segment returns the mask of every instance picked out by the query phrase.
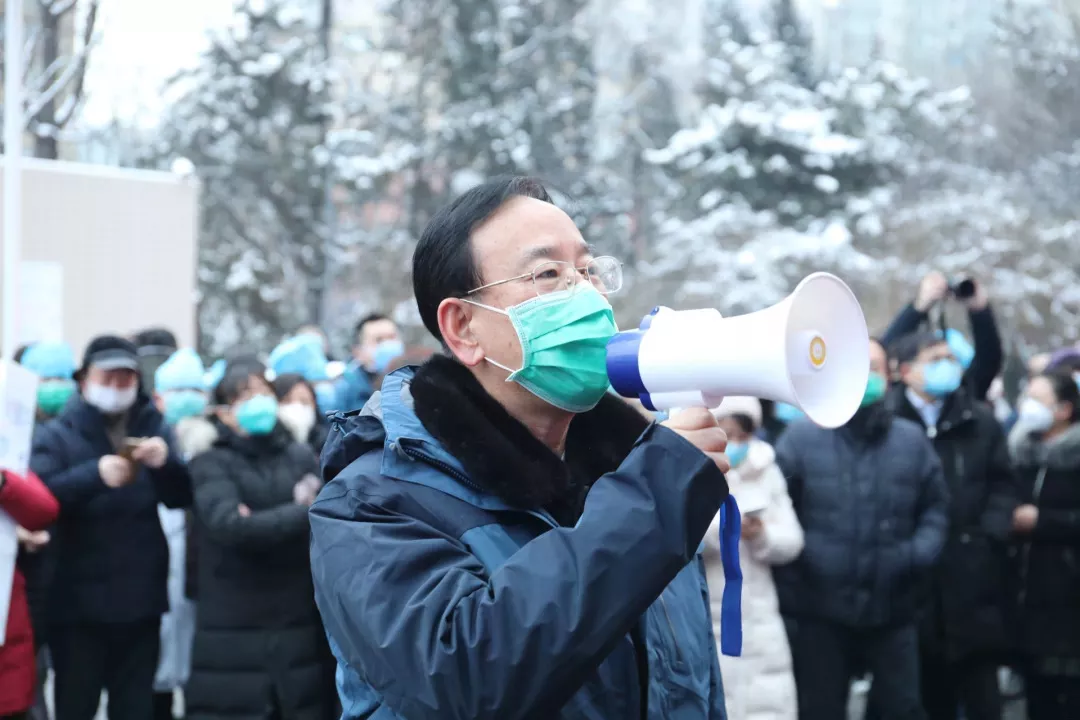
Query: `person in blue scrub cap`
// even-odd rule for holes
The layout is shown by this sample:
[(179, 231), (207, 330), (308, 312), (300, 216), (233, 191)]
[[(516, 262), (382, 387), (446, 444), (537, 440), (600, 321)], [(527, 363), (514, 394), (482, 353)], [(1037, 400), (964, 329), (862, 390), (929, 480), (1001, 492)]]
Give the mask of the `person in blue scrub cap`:
[(207, 393), (212, 393), (223, 377), (227, 366), (227, 362), (224, 358), (220, 358), (213, 363), (206, 371), (203, 378), (204, 381), (203, 386)]
[(268, 360), (268, 367), (274, 374), (275, 378), (288, 375), (298, 375), (309, 385), (315, 396), (319, 413), (324, 414), (334, 411), (336, 392), (327, 371), (328, 361), (318, 338), (309, 334), (302, 334), (289, 339), (277, 346), (271, 353)]
[[(163, 617), (160, 632), (160, 655), (154, 682), (155, 717), (171, 717), (174, 692), (186, 686), (191, 670), (191, 654), (195, 628), (195, 606), (185, 593), (187, 557), (187, 519), (185, 510), (167, 508), (159, 504), (158, 513), (169, 550), (169, 573), (167, 585), (170, 608)], [(213, 442), (213, 429), (206, 417), (208, 401), (204, 378), (206, 372), (201, 358), (192, 348), (181, 348), (168, 357), (154, 372), (154, 399), (156, 405), (172, 428), (185, 461)]]
[(191, 348), (183, 348), (176, 351), (156, 369), (154, 378), (155, 390), (155, 400), (167, 423), (174, 428), (182, 421), (188, 418), (203, 417), (207, 408), (208, 401), (204, 377), (206, 372), (200, 356)]
[(77, 387), (73, 378), (77, 368), (72, 348), (65, 342), (39, 342), (28, 347), (21, 357), (20, 364), (37, 375), (39, 379), (37, 394), (37, 420), (41, 421), (56, 417), (76, 392)]

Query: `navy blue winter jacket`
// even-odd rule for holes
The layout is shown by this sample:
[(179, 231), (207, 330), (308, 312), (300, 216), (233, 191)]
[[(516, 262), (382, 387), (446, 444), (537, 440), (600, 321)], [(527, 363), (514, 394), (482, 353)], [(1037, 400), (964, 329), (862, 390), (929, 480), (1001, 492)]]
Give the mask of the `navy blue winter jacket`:
[(106, 434), (106, 420), (100, 412), (78, 397), (66, 406), (60, 415), (35, 431), (31, 465), (62, 506), (51, 546), (56, 555), (56, 569), (50, 594), (49, 623), (123, 623), (153, 619), (167, 610), (168, 549), (157, 511), (159, 501), (172, 508), (189, 507), (192, 498), (191, 483), (164, 419), (144, 394), (129, 411), (128, 437), (164, 437), (170, 446), (168, 461), (157, 471), (143, 467), (130, 485), (115, 490), (105, 485), (97, 471), (100, 457), (116, 453)]
[[(345, 718), (468, 719), (718, 720), (726, 713), (699, 545), (728, 491), (722, 475), (704, 455), (671, 430), (648, 422), (617, 398), (606, 397), (595, 410), (574, 418), (564, 463), (548, 450), (522, 449), (527, 431), (491, 400), (465, 370), (448, 369), (443, 357), (418, 370), (408, 367), (389, 375), (362, 413), (337, 417), (322, 458), (326, 485), (311, 511), (311, 549), (316, 598), (338, 664), (337, 681)], [(564, 471), (581, 449), (591, 463), (613, 454), (612, 471), (593, 479), (576, 520), (558, 521), (552, 504), (528, 507), (523, 491)], [(626, 423), (617, 406), (629, 411), (639, 425), (620, 451), (602, 435)], [(430, 407), (421, 407), (421, 376), (432, 364), (445, 377), (426, 380)]]

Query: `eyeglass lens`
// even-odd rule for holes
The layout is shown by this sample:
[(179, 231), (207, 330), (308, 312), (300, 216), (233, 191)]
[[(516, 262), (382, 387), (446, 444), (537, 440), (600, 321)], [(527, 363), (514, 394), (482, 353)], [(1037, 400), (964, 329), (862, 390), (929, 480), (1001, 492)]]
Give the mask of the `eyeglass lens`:
[(580, 281), (587, 281), (598, 291), (603, 294), (610, 294), (618, 291), (622, 284), (622, 266), (614, 257), (603, 256), (590, 260), (584, 267), (578, 268), (569, 263), (558, 261), (548, 261), (537, 266), (533, 272), (533, 284), (538, 295), (574, 288)]

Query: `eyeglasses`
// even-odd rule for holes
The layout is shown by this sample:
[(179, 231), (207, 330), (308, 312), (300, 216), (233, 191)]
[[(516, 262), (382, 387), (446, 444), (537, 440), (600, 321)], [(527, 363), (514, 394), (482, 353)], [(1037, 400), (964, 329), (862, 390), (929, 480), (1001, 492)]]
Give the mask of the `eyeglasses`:
[(616, 292), (621, 288), (623, 280), (622, 265), (616, 258), (609, 256), (601, 256), (591, 260), (582, 267), (577, 267), (572, 263), (560, 261), (546, 261), (536, 266), (531, 272), (483, 285), (468, 292), (469, 296), (500, 284), (530, 279), (537, 296), (559, 291), (575, 289), (582, 281), (588, 282), (601, 294), (608, 295)]

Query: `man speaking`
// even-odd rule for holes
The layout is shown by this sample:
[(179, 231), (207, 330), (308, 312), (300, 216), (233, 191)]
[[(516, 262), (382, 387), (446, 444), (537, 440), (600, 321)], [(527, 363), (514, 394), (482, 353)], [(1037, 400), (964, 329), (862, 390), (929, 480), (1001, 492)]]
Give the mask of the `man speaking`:
[(477, 186), (437, 213), (418, 242), (413, 261), (414, 290), (423, 323), (447, 350), (421, 367), (394, 371), (359, 415), (339, 416), (322, 457), (326, 486), (311, 510), (311, 556), (317, 602), (338, 664), (337, 683), (345, 718), (484, 719), (698, 720), (726, 718), (705, 580), (697, 548), (727, 494), (725, 436), (705, 409), (681, 413), (663, 425), (650, 424), (631, 406), (608, 392), (604, 346), (617, 329), (607, 297), (622, 285), (621, 265), (611, 257), (594, 257), (570, 217), (556, 207), (542, 185), (528, 178), (505, 178)]

